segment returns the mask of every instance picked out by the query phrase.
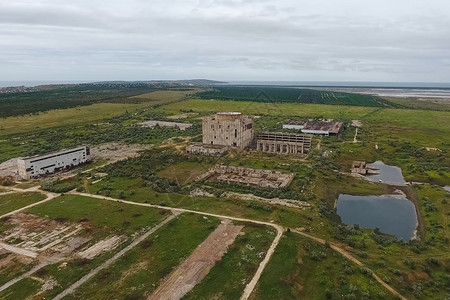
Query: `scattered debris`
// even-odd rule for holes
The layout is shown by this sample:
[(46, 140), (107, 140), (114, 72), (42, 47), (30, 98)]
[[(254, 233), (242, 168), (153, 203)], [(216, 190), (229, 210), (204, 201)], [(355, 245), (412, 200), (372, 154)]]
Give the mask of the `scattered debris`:
[(112, 236), (100, 241), (88, 248), (78, 253), (78, 255), (82, 258), (91, 259), (101, 254), (112, 250), (119, 246), (122, 242), (126, 240), (126, 237), (122, 236)]
[(210, 193), (199, 188), (196, 188), (190, 192), (190, 195), (193, 196), (199, 196), (214, 197), (214, 195)]
[(232, 192), (224, 192), (221, 196), (221, 197), (228, 198), (235, 198), (244, 200), (257, 201), (265, 202), (269, 204), (281, 205), (289, 207), (293, 207), (298, 208), (305, 209), (310, 207), (310, 204), (304, 201), (294, 200), (290, 199), (286, 199), (272, 198), (270, 199), (256, 196), (252, 194), (243, 194)]

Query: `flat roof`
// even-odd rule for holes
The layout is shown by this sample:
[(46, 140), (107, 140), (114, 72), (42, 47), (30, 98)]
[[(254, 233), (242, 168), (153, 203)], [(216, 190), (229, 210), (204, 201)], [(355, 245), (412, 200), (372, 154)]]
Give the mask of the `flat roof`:
[(77, 147), (68, 149), (64, 149), (56, 152), (52, 152), (47, 154), (41, 155), (36, 155), (18, 159), (22, 160), (41, 159), (50, 158), (56, 156), (65, 154), (69, 152), (75, 152), (83, 150), (88, 146), (81, 146)]
[(303, 129), (304, 130), (325, 131), (329, 132), (330, 133), (339, 133), (344, 123), (340, 122), (334, 122), (314, 121), (308, 121), (305, 125)]

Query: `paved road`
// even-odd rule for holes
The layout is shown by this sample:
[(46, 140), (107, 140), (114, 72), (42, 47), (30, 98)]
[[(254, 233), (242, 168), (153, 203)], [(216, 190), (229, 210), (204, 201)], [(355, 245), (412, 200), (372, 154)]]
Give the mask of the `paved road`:
[(170, 216), (138, 238), (133, 241), (133, 242), (117, 253), (111, 258), (106, 261), (102, 264), (84, 276), (79, 280), (73, 284), (68, 288), (56, 296), (53, 300), (58, 300), (68, 295), (73, 293), (77, 288), (89, 280), (96, 275), (102, 270), (108, 267), (134, 247), (144, 240), (157, 230), (175, 218), (179, 213), (177, 212)]

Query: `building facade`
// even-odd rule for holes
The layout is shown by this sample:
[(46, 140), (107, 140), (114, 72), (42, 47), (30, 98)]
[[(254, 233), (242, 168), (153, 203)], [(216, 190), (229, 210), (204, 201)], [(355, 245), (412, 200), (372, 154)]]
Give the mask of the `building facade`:
[(264, 152), (284, 154), (303, 154), (308, 153), (311, 147), (311, 143), (312, 139), (310, 135), (303, 134), (299, 134), (276, 132), (263, 132), (257, 135), (256, 142), (256, 150)]
[(29, 179), (36, 178), (40, 176), (53, 173), (85, 163), (90, 160), (90, 149), (86, 146), (79, 147), (62, 151), (41, 156), (37, 156), (20, 159), (18, 159), (18, 164), (19, 176), (23, 179)]
[(238, 112), (221, 112), (211, 116), (203, 118), (203, 124), (202, 128), (203, 136), (203, 144), (211, 145), (228, 146), (236, 148), (245, 148), (251, 145), (254, 136), (253, 119), (251, 116), (245, 116)]

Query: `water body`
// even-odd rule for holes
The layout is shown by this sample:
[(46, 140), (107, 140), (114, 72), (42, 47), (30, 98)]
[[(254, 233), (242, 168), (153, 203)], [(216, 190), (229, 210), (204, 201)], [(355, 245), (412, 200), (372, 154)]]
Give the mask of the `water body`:
[(378, 174), (374, 175), (367, 175), (366, 177), (371, 180), (377, 182), (382, 182), (389, 185), (402, 186), (406, 185), (402, 172), (401, 168), (394, 166), (384, 164), (382, 161), (377, 161), (369, 165), (377, 169)]
[(381, 232), (393, 235), (400, 239), (407, 241), (414, 237), (414, 233), (417, 226), (417, 217), (415, 207), (413, 203), (407, 199), (396, 196), (356, 196), (345, 194), (340, 194), (337, 203), (337, 213), (341, 218), (343, 223), (347, 225), (353, 225), (358, 224), (361, 228), (375, 229), (377, 226)]
[(445, 188), (443, 189), (450, 193), (450, 186), (446, 186), (442, 187)]

